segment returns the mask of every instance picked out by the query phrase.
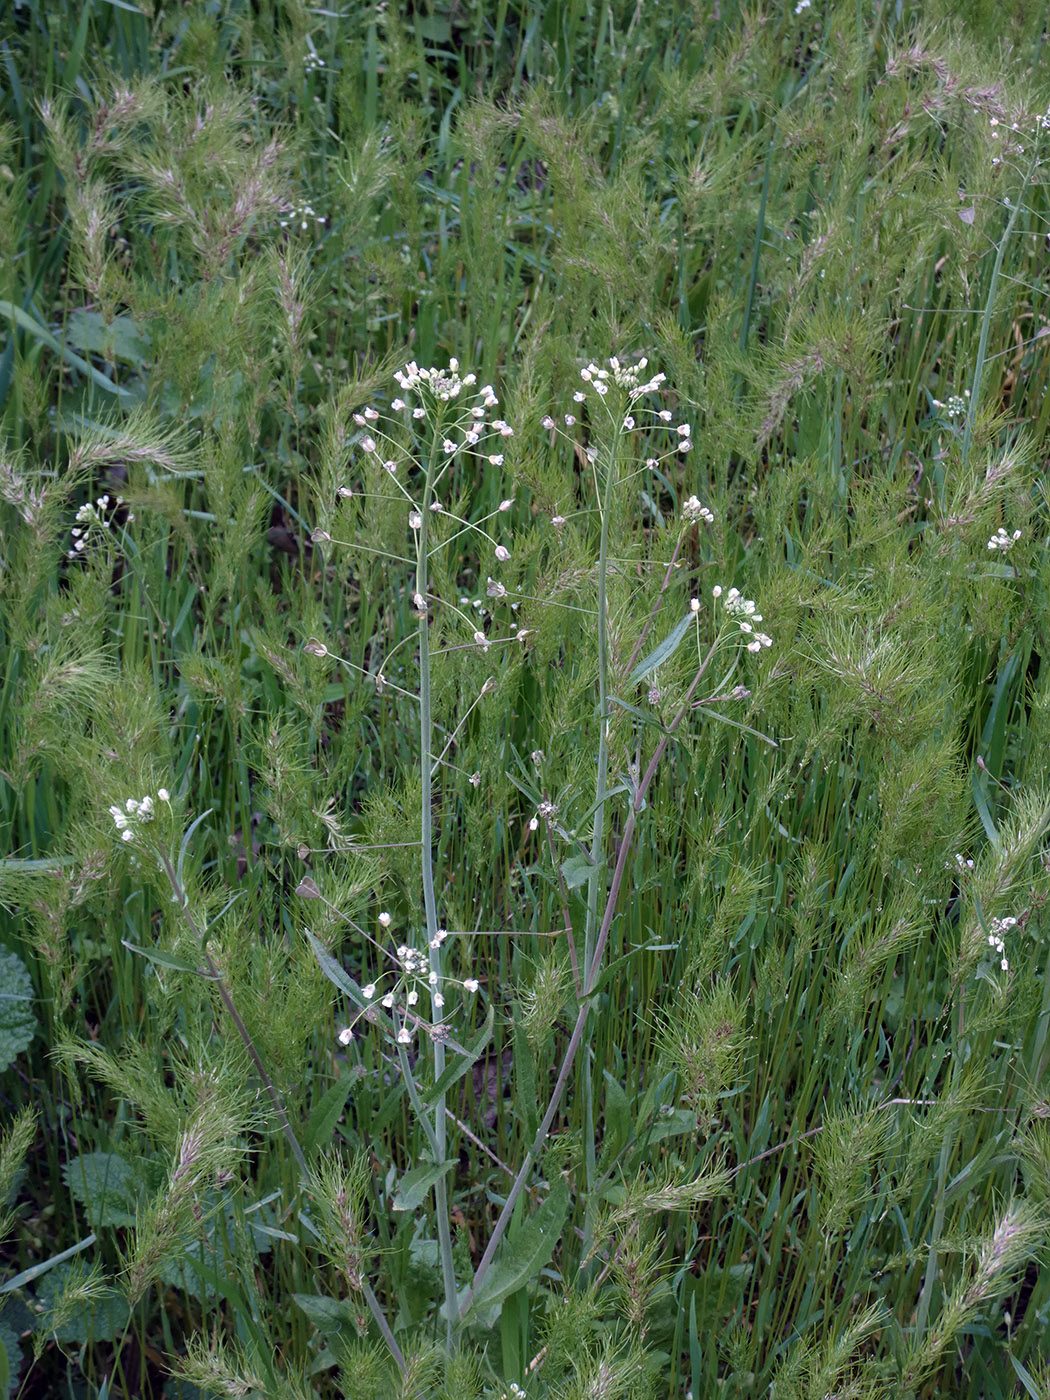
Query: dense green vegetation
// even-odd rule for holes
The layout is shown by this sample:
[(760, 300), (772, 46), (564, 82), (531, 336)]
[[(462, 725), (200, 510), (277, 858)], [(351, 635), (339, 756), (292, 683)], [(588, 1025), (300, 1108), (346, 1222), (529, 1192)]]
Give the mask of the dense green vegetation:
[(1050, 671), (1047, 625), (1048, 237), (1045, 7), (941, 4), (664, 5), (587, 0), (309, 6), (294, 0), (25, 0), (0, 16), (0, 1383), (22, 1397), (726, 1397), (1050, 1397), (1050, 917)]

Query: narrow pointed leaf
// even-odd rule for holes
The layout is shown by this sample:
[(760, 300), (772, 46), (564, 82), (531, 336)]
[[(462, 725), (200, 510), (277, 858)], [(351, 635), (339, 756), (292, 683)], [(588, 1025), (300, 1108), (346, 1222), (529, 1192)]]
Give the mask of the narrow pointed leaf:
[(638, 684), (672, 656), (684, 639), (696, 620), (695, 615), (690, 611), (679, 621), (669, 635), (646, 657), (637, 665), (628, 678), (628, 684)]

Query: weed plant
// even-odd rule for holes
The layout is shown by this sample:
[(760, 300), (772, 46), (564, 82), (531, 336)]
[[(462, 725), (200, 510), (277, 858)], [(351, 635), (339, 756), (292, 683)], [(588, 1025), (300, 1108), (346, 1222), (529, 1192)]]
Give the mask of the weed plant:
[(310, 7), (293, 0), (141, 6), (118, 0), (25, 0), (0, 17), (0, 1231), (0, 1392), (27, 1397), (552, 1397), (981, 1398), (1050, 1395), (1050, 1100), (1050, 673), (1047, 666), (1048, 109), (1042, 12), (981, 4), (657, 5), (595, 1)]

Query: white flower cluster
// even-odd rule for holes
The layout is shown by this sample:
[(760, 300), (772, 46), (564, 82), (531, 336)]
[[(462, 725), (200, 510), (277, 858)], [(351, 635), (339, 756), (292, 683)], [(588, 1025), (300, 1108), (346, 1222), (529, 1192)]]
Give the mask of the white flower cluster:
[(1012, 915), (1001, 919), (995, 918), (990, 920), (989, 927), (990, 931), (987, 938), (988, 945), (995, 951), (1000, 961), (1000, 969), (1004, 972), (1009, 971), (1009, 962), (1006, 954), (1005, 937), (1018, 923), (1018, 919)]
[(556, 805), (548, 800), (545, 800), (540, 802), (535, 815), (529, 819), (528, 826), (530, 832), (535, 832), (539, 826), (540, 819), (547, 820), (554, 818), (557, 814), (558, 809)]
[[(727, 614), (736, 619), (741, 632), (751, 637), (746, 649), (757, 654), (763, 647), (771, 647), (772, 639), (762, 632), (755, 630), (754, 624), (764, 621), (762, 615), (756, 611), (756, 605), (753, 600), (744, 598), (734, 586), (725, 593), (723, 605)], [(716, 600), (723, 597), (723, 588), (717, 584), (711, 591)]]
[[(67, 558), (74, 559), (86, 549), (92, 530), (111, 530), (113, 523), (113, 511), (123, 504), (123, 498), (118, 495), (111, 496), (107, 493), (100, 496), (94, 501), (83, 504), (76, 513), (76, 523), (71, 530), (73, 545), (67, 552)], [(134, 514), (129, 512), (126, 518), (126, 523), (134, 520)]]
[(325, 67), (325, 61), (311, 49), (307, 54), (304, 61), (304, 72), (309, 73)]
[(713, 525), (715, 517), (709, 508), (703, 505), (695, 495), (691, 495), (682, 506), (682, 516), (691, 523), (700, 520)]
[[(647, 357), (642, 357), (634, 364), (621, 363), (616, 356), (609, 358), (606, 369), (592, 362), (580, 370), (581, 379), (592, 385), (597, 393), (603, 398), (608, 391), (608, 383), (610, 379), (628, 393), (629, 398), (633, 400), (648, 393), (655, 393), (665, 381), (666, 377), (663, 373), (657, 373), (642, 384), (641, 374), (648, 364)], [(583, 396), (575, 396), (579, 402)]]
[(952, 870), (960, 874), (965, 874), (974, 869), (975, 865), (973, 858), (964, 858), (961, 853), (956, 852), (954, 856), (954, 862), (945, 861), (945, 870)]
[[(472, 388), (476, 383), (476, 375), (471, 373), (461, 377), (458, 359), (452, 357), (446, 369), (419, 367), (415, 361), (409, 362), (403, 371), (395, 371), (394, 378), (403, 391), (422, 390), (428, 391), (437, 400), (447, 402), (458, 397), (464, 388)], [(487, 385), (477, 392), (484, 408), (496, 407), (498, 402), (491, 385)], [(405, 406), (395, 399), (392, 406), (396, 409)]]
[(1020, 529), (1014, 531), (1012, 535), (1008, 534), (1003, 527), (999, 527), (995, 534), (990, 537), (987, 543), (988, 550), (1006, 552), (1013, 548), (1014, 544), (1021, 538), (1022, 534)]
[(309, 229), (311, 219), (317, 225), (324, 225), (326, 216), (317, 214), (311, 205), (306, 201), (292, 206), (287, 212), (287, 217), (279, 219), (279, 227), (297, 229), (305, 232)]
[[(394, 986), (381, 994), (377, 983), (368, 983), (362, 987), (362, 995), (368, 1002), (378, 997), (382, 1006), (393, 1014), (398, 1025), (397, 1040), (400, 1045), (412, 1044), (412, 1032), (408, 1022), (420, 1022), (419, 1014), (415, 1009), (419, 1003), (421, 989), (427, 991), (434, 1009), (439, 1010), (446, 1004), (438, 973), (430, 968), (428, 953), (402, 943), (396, 950), (398, 969)], [(447, 930), (439, 928), (427, 946), (432, 950), (440, 949), (447, 938)], [(473, 994), (478, 991), (479, 983), (475, 978), (466, 978), (460, 984), (466, 992)], [(345, 1028), (338, 1036), (340, 1043), (346, 1045), (353, 1039), (352, 1028)], [(391, 915), (384, 913), (378, 917), (383, 928), (390, 927)]]
[[(136, 839), (136, 828), (153, 820), (155, 815), (155, 804), (153, 798), (147, 795), (141, 799), (127, 798), (123, 806), (113, 805), (108, 808), (122, 840), (128, 844)], [(170, 795), (167, 789), (159, 788), (156, 799), (164, 804), (170, 802)]]
[(940, 408), (945, 408), (947, 417), (951, 419), (964, 416), (968, 409), (968, 400), (970, 396), (970, 392), (967, 388), (961, 396), (956, 394), (950, 395), (945, 403), (938, 400), (933, 400), (934, 406)]

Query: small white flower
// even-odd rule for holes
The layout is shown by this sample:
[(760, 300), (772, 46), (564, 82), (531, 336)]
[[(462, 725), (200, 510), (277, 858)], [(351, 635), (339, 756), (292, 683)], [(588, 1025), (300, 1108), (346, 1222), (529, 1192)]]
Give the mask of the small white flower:
[(581, 391), (574, 391), (573, 398), (576, 403), (582, 403), (586, 401), (586, 395)]
[(482, 650), (487, 651), (491, 644), (483, 631), (475, 631), (473, 634), (473, 640)]
[(412, 509), (409, 514), (408, 521), (411, 529), (416, 530), (421, 529), (422, 519), (422, 513), (417, 509)]
[(514, 498), (507, 498), (500, 501), (498, 508), (499, 512), (505, 513), (511, 509), (514, 503)]
[(624, 430), (633, 430), (635, 426), (635, 419), (629, 415), (624, 419), (623, 426)]
[(419, 994), (417, 990), (413, 989), (407, 993), (407, 1003), (410, 1007), (414, 1007), (419, 1002)]
[(490, 454), (488, 458), (489, 463), (497, 467), (499, 467), (503, 465), (505, 459), (503, 454)]
[(130, 842), (134, 840), (134, 832), (129, 827), (121, 831), (121, 839), (125, 842)]
[(411, 1044), (411, 1034), (407, 1027), (402, 1027), (399, 1031), (397, 1037), (397, 1042), (402, 1045), (407, 1045)]
[(444, 996), (438, 992), (432, 994), (432, 1000), (433, 1006), (437, 1009), (444, 1007), (445, 1001)]
[(412, 412), (413, 418), (417, 420), (423, 419), (426, 415), (426, 411), (424, 407), (418, 405)]
[(1013, 548), (1014, 544), (1020, 539), (1022, 534), (1021, 530), (1015, 530), (1011, 536), (1000, 526), (996, 533), (988, 540), (987, 547), (990, 551), (997, 551), (1006, 552)]
[(338, 1032), (337, 1039), (339, 1044), (345, 1047), (349, 1045), (354, 1039), (353, 1029), (349, 1027), (345, 1027)]
[(551, 523), (555, 528), (559, 528), (566, 523), (566, 517), (559, 515), (554, 515), (551, 519)]
[(477, 992), (479, 988), (479, 982), (473, 978), (466, 978), (463, 983), (464, 989), (469, 993), (473, 994)]
[(405, 402), (400, 398), (394, 398), (391, 403), (391, 408), (395, 411), (402, 411), (406, 406)]
[(660, 420), (665, 423), (671, 422), (673, 415), (669, 410), (660, 410), (657, 415)]
[(565, 425), (570, 427), (575, 425), (576, 421), (576, 417), (572, 414), (566, 413), (564, 416)]
[(387, 1009), (392, 1009), (394, 1005), (395, 999), (394, 995), (391, 993), (387, 993), (382, 999), (382, 1005)]
[(497, 545), (495, 548), (495, 556), (498, 561), (503, 562), (509, 561), (511, 552), (502, 545)]
[(376, 444), (373, 438), (367, 435), (361, 439), (360, 445), (362, 450), (369, 455), (376, 451)]
[(691, 612), (695, 614), (699, 613), (701, 606), (699, 599), (693, 596), (689, 604)]
[(538, 828), (539, 824), (538, 817), (534, 816), (529, 819), (528, 825), (530, 832), (535, 832)]
[(542, 426), (548, 430), (553, 430), (556, 426), (555, 420), (551, 416), (547, 415), (542, 420)]
[(392, 917), (390, 913), (385, 910), (378, 915), (378, 921), (382, 927), (389, 928), (392, 922)]
[(370, 983), (362, 987), (362, 996), (367, 1000), (371, 1000), (375, 994), (375, 985)]
[(453, 455), (457, 449), (457, 446), (455, 442), (449, 439), (445, 439), (442, 444), (443, 450), (447, 455)]

